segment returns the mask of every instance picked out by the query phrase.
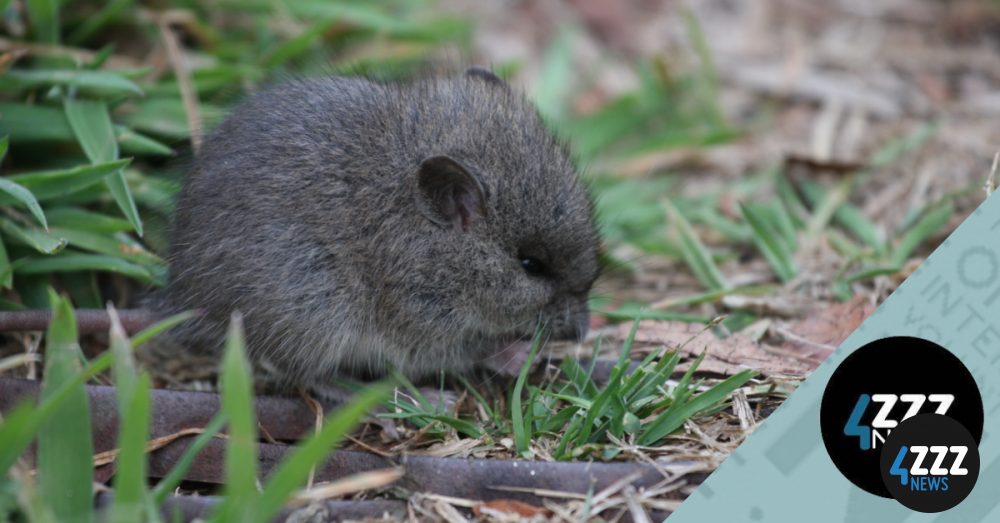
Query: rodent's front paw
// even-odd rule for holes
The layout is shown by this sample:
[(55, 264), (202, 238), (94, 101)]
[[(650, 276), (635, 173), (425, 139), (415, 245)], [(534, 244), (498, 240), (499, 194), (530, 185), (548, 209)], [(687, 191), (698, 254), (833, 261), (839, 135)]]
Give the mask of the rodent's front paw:
[[(458, 400), (458, 396), (454, 391), (448, 390), (443, 390), (427, 387), (420, 387), (419, 391), (435, 411), (439, 410), (439, 404), (441, 410), (446, 413), (450, 412)], [(419, 406), (418, 400), (405, 393), (401, 392), (397, 401), (410, 401), (415, 405)]]
[[(530, 354), (531, 345), (530, 342), (520, 340), (512, 342), (506, 342), (498, 343), (495, 351), (493, 355), (482, 361), (482, 366), (496, 374), (513, 377), (519, 374), (527, 361)], [(537, 366), (539, 359), (537, 354), (528, 371), (533, 371)]]

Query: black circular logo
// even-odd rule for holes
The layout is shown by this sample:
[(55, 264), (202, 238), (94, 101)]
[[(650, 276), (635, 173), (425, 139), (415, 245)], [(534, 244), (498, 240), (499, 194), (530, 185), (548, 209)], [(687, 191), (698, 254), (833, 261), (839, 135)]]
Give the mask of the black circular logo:
[(961, 503), (974, 488), (980, 469), (980, 460), (977, 441), (962, 424), (947, 416), (936, 414), (920, 414), (902, 422), (892, 431), (881, 451), (880, 464), (881, 476), (888, 490), (896, 500), (906, 507), (919, 512), (932, 513), (945, 511)]
[(889, 337), (872, 342), (851, 353), (835, 370), (824, 392), (820, 412), (821, 434), (830, 458), (845, 477), (861, 489), (876, 495), (889, 498), (893, 497), (883, 481), (880, 471), (880, 456), (888, 438), (900, 422), (924, 413), (937, 413), (954, 419), (966, 428), (978, 444), (982, 437), (984, 422), (982, 398), (974, 379), (962, 362), (948, 350), (930, 341), (913, 337)]

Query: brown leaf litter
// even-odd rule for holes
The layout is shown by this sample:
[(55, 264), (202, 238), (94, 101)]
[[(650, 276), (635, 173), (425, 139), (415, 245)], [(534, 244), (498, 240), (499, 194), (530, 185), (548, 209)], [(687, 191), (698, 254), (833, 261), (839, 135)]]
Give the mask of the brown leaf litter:
[[(710, 330), (702, 332), (704, 325), (677, 321), (640, 321), (631, 352), (634, 359), (644, 357), (662, 346), (669, 350), (675, 350), (684, 345), (681, 350), (682, 360), (676, 371), (686, 371), (696, 357), (705, 351), (705, 358), (698, 367), (698, 371), (730, 376), (749, 368), (760, 370), (764, 377), (796, 377), (803, 378), (809, 374), (809, 370), (804, 364), (770, 354), (761, 349), (758, 343), (745, 334), (737, 333), (721, 339)], [(617, 336), (622, 339), (628, 339), (633, 323), (621, 324)]]

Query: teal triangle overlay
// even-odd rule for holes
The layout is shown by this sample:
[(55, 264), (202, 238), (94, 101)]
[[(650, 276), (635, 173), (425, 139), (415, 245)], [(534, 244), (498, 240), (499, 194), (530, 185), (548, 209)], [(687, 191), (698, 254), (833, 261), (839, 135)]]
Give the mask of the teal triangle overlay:
[[(763, 424), (668, 518), (666, 523), (743, 522), (902, 523), (1000, 522), (1000, 403), (1000, 197), (989, 197)], [(969, 497), (953, 509), (937, 514), (916, 513), (891, 500), (874, 496), (858, 488), (841, 475), (828, 456), (820, 434), (819, 409), (823, 391), (834, 369), (853, 351), (878, 338), (900, 335), (916, 336), (932, 340), (952, 351), (972, 372), (982, 393), (985, 413), (984, 435), (980, 446), (981, 470), (977, 485)], [(949, 377), (928, 375), (927, 380), (941, 380)]]

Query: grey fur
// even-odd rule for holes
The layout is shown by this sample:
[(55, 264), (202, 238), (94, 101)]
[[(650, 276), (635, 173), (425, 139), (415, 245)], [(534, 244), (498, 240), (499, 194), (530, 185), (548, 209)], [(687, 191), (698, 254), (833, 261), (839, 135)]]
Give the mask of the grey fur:
[[(243, 312), (250, 356), (295, 384), (327, 383), (335, 377), (375, 378), (383, 375), (386, 360), (415, 380), (437, 376), (442, 368), (464, 373), (496, 353), (509, 339), (529, 339), (541, 321), (549, 338), (574, 338), (585, 334), (588, 323), (587, 295), (598, 273), (598, 243), (591, 202), (563, 146), (549, 134), (529, 102), (486, 70), (477, 69), (452, 78), (427, 78), (408, 84), (381, 83), (349, 77), (298, 80), (251, 97), (207, 138), (189, 174), (176, 209), (169, 290), (153, 305), (166, 314), (198, 307), (208, 311), (204, 318), (170, 332), (170, 338), (216, 351), (221, 345), (232, 310)], [(477, 188), (463, 193), (481, 206), (465, 225), (432, 219), (427, 209), (441, 203), (417, 187), (423, 161), (439, 155), (452, 160)], [(528, 274), (520, 261), (527, 256), (545, 262), (546, 273)]]

